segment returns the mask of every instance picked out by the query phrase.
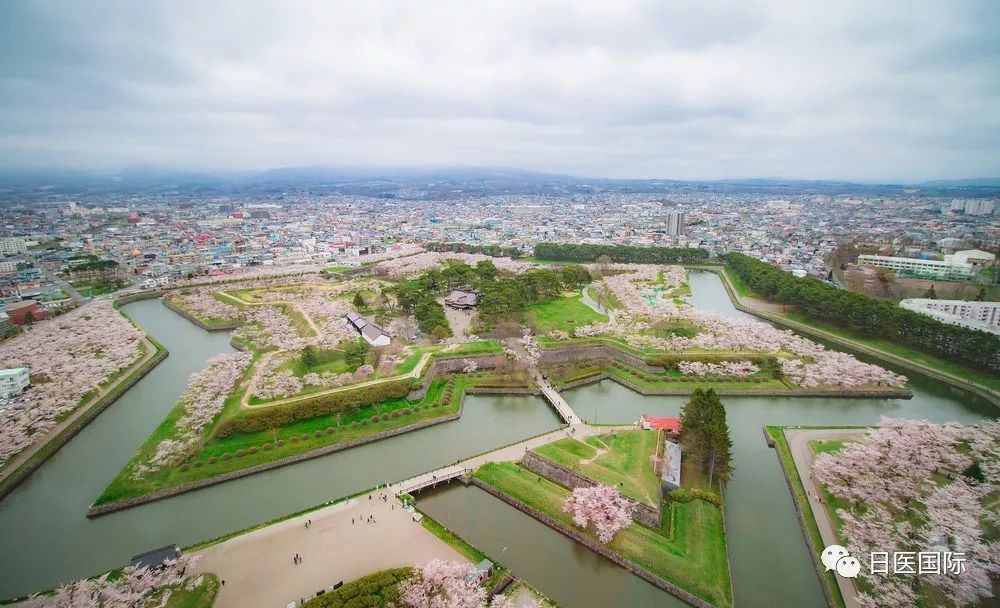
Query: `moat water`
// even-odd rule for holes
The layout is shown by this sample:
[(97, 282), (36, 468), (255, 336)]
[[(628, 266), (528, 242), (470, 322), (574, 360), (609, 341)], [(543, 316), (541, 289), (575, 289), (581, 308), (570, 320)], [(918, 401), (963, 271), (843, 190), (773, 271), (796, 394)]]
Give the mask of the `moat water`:
[[(72, 440), (0, 504), (0, 597), (18, 596), (120, 566), (133, 555), (168, 543), (193, 544), (383, 483), (397, 480), (558, 427), (558, 418), (540, 398), (469, 396), (459, 420), (91, 520), (84, 516), (87, 507), (170, 410), (185, 387), (188, 376), (203, 367), (207, 358), (231, 350), (227, 333), (206, 333), (153, 300), (129, 304), (123, 309), (171, 352), (169, 357)], [(971, 422), (996, 414), (985, 401), (936, 381), (911, 375), (912, 400), (772, 398), (725, 398), (734, 444), (736, 474), (726, 490), (728, 532), (736, 605), (758, 607), (823, 605), (822, 595), (775, 455), (764, 443), (761, 427), (766, 424), (873, 424), (883, 415)], [(421, 496), (420, 506), (565, 607), (680, 605), (684, 604), (477, 489), (458, 486)], [(661, 415), (677, 414), (683, 398), (642, 397), (609, 381), (568, 391), (565, 397), (585, 421), (632, 422), (643, 412)], [(736, 315), (717, 275), (692, 272), (693, 303), (698, 307)]]

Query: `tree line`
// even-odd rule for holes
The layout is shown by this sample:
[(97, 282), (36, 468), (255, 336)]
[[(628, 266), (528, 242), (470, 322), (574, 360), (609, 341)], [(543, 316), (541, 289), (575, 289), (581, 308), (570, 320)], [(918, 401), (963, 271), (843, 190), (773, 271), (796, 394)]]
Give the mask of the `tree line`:
[(504, 247), (499, 245), (483, 244), (474, 244), (451, 242), (431, 242), (423, 245), (426, 250), (437, 252), (451, 252), (477, 254), (486, 255), (492, 257), (509, 257), (513, 258), (522, 256), (521, 250), (515, 247)]
[(948, 360), (959, 361), (975, 369), (992, 373), (1000, 372), (1000, 336), (956, 325), (947, 324), (922, 314), (902, 308), (890, 302), (875, 299), (861, 294), (839, 289), (811, 278), (799, 278), (749, 256), (737, 253), (723, 255), (726, 264), (751, 289), (769, 300), (794, 306), (807, 317), (850, 330), (863, 336), (881, 338), (918, 349)]
[(611, 262), (622, 263), (698, 264), (708, 262), (711, 254), (705, 249), (697, 248), (638, 247), (634, 246), (556, 243), (537, 243), (534, 249), (534, 256), (539, 259), (557, 261), (594, 262), (604, 255)]

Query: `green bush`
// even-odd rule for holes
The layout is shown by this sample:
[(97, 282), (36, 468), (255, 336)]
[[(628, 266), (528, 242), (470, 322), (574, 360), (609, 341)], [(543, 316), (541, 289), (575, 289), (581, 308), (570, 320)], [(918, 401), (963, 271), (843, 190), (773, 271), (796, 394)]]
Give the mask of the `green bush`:
[(281, 427), (297, 421), (332, 414), (351, 412), (363, 406), (383, 402), (388, 400), (405, 398), (408, 393), (416, 387), (418, 383), (411, 379), (381, 383), (350, 391), (317, 396), (294, 404), (269, 407), (245, 413), (244, 415), (223, 420), (218, 426), (215, 432), (215, 437), (222, 438), (238, 433), (252, 433)]
[(268, 443), (263, 444), (263, 446), (264, 450), (268, 450), (272, 449), (272, 444), (268, 442)]
[(216, 464), (217, 460), (217, 458), (213, 456), (208, 459), (208, 463), (211, 464)]
[(338, 589), (313, 598), (303, 604), (303, 608), (382, 608), (392, 605), (401, 605), (399, 598), (399, 582), (409, 577), (412, 573), (412, 568), (398, 568), (379, 572), (347, 583)]
[(228, 453), (224, 453), (221, 457), (223, 461), (227, 461), (231, 459), (231, 455), (227, 452)]
[(244, 449), (238, 449), (235, 453), (236, 457), (243, 458), (246, 454), (246, 453)]
[(256, 446), (252, 446), (246, 451), (250, 454), (255, 454), (258, 452), (258, 448)]
[(723, 503), (721, 496), (715, 492), (700, 488), (683, 488), (683, 487), (668, 492), (664, 497), (667, 502), (686, 503), (696, 499), (700, 499), (715, 505), (721, 507)]

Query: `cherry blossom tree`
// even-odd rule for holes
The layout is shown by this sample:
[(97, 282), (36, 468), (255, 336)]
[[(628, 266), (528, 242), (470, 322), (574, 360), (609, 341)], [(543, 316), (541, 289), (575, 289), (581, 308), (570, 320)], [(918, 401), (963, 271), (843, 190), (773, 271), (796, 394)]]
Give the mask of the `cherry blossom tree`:
[[(186, 571), (197, 563), (197, 557), (182, 556), (174, 560), (165, 561), (162, 566), (155, 568), (126, 566), (119, 576), (113, 578), (106, 574), (98, 578), (81, 580), (59, 587), (49, 596), (35, 596), (26, 603), (33, 608), (152, 608), (165, 606), (170, 596), (170, 588), (182, 587), (190, 591), (201, 584), (201, 577), (186, 576)], [(156, 604), (152, 604), (157, 593), (161, 591)]]
[(998, 516), (988, 499), (997, 492), (997, 476), (985, 476), (985, 482), (966, 474), (975, 463), (981, 470), (995, 472), (1000, 458), (1000, 423), (994, 420), (975, 426), (935, 424), (926, 421), (883, 418), (879, 426), (861, 441), (848, 443), (839, 451), (818, 456), (813, 466), (813, 476), (848, 506), (837, 511), (844, 524), (840, 532), (849, 551), (865, 563), (873, 552), (964, 552), (967, 571), (928, 573), (915, 580), (907, 577), (872, 573), (870, 568), (863, 568), (861, 575), (869, 590), (859, 596), (859, 602), (867, 608), (915, 604), (924, 586), (934, 587), (959, 607), (975, 604), (991, 591), (990, 577), (1000, 572), (1000, 552), (995, 541), (985, 538), (984, 525), (997, 526)]
[(109, 377), (124, 370), (140, 359), (143, 333), (118, 312), (108, 300), (97, 300), (56, 318), (37, 323), (31, 331), (11, 339), (0, 345), (0, 368), (28, 367), (33, 382), (25, 393), (0, 410), (0, 466), (51, 429), (57, 422), (86, 401), (85, 397), (97, 394)]
[(252, 360), (252, 353), (237, 352), (217, 356), (209, 360), (208, 367), (190, 377), (187, 389), (179, 401), (184, 411), (176, 423), (173, 437), (161, 441), (147, 461), (133, 466), (132, 477), (139, 480), (150, 473), (166, 467), (178, 465), (195, 453), (201, 444), (203, 432), (222, 411), (226, 398), (234, 389)]
[(605, 544), (610, 543), (616, 533), (632, 524), (632, 515), (636, 508), (635, 503), (622, 496), (615, 487), (604, 485), (576, 488), (563, 504), (563, 510), (571, 514), (575, 525), (585, 529), (592, 525), (600, 541)]
[(410, 608), (481, 608), (486, 605), (487, 592), (478, 582), (473, 564), (435, 559), (425, 565), (416, 569), (412, 577), (399, 582), (400, 596), (403, 603)]

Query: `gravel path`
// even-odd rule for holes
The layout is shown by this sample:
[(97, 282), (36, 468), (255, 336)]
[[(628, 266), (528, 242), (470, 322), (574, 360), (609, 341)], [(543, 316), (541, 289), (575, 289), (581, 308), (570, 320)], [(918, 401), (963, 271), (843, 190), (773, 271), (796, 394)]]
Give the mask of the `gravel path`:
[[(824, 504), (819, 501), (820, 494), (819, 486), (813, 479), (810, 471), (815, 460), (815, 455), (810, 446), (810, 442), (818, 440), (862, 440), (868, 431), (860, 429), (785, 429), (785, 434), (798, 474), (806, 491), (810, 508), (811, 508), (825, 547), (839, 542), (833, 530), (833, 526)], [(856, 598), (857, 592), (852, 581), (837, 575), (836, 579), (847, 608), (861, 608)]]

